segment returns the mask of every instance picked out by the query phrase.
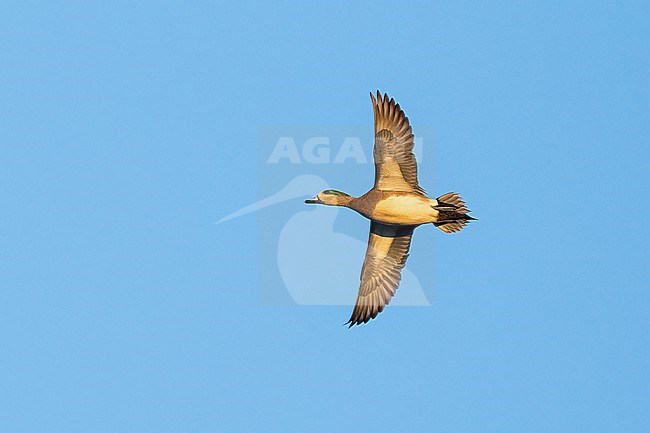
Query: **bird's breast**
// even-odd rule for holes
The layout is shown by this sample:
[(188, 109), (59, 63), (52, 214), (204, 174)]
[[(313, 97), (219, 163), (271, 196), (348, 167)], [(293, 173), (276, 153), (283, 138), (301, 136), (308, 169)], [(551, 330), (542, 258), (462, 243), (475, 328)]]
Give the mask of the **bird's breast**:
[(412, 225), (416, 225), (428, 223), (435, 221), (438, 213), (432, 206), (432, 200), (422, 196), (421, 195), (396, 195), (385, 197), (378, 201), (375, 206), (370, 217), (374, 220), (389, 224)]

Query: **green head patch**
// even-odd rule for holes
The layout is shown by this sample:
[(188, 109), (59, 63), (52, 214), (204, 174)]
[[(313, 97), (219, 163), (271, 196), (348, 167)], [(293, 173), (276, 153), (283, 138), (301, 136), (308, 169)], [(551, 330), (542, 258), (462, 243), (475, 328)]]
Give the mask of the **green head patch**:
[(329, 189), (325, 190), (324, 189), (323, 193), (328, 195), (345, 196), (349, 196), (349, 195), (340, 191)]

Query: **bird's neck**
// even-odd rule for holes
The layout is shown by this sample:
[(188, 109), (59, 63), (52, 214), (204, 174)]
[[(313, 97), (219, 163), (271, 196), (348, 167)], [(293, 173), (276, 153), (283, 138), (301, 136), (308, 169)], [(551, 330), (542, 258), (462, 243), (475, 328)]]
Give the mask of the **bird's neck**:
[(348, 196), (339, 196), (338, 198), (337, 196), (337, 201), (336, 206), (345, 207), (351, 207), (352, 204), (355, 199), (354, 197)]

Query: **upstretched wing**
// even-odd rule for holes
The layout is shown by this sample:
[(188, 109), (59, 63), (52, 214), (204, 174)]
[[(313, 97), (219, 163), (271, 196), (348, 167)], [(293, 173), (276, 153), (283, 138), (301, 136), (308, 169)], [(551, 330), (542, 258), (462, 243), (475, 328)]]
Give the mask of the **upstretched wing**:
[(384, 191), (400, 191), (416, 193), (424, 195), (424, 190), (418, 185), (417, 174), (417, 161), (412, 151), (414, 144), (412, 129), (406, 116), (398, 104), (386, 94), (382, 97), (378, 90), (377, 97), (370, 93), (373, 106), (375, 139), (374, 150), (375, 174), (375, 188)]
[(415, 226), (391, 226), (372, 221), (366, 254), (360, 277), (360, 285), (354, 309), (348, 323), (350, 327), (367, 322), (377, 316), (392, 299), (401, 279), (401, 272), (405, 265), (408, 255), (412, 236)]

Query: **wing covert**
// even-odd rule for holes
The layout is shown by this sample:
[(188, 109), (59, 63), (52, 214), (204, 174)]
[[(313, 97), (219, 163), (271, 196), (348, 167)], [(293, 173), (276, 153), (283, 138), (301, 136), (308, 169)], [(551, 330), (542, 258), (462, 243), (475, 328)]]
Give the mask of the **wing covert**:
[(347, 324), (351, 327), (362, 323), (366, 323), (377, 316), (391, 300), (395, 293), (401, 279), (401, 272), (405, 265), (410, 247), (412, 234), (415, 228), (414, 226), (391, 226), (372, 221), (366, 254), (360, 277), (360, 284), (354, 309)]
[(417, 162), (413, 153), (414, 139), (409, 121), (400, 106), (386, 94), (382, 97), (378, 90), (376, 97), (370, 93), (373, 106), (375, 140), (373, 153), (375, 165), (375, 188), (386, 191), (398, 191), (411, 192), (424, 195), (424, 190), (419, 186), (417, 176)]

